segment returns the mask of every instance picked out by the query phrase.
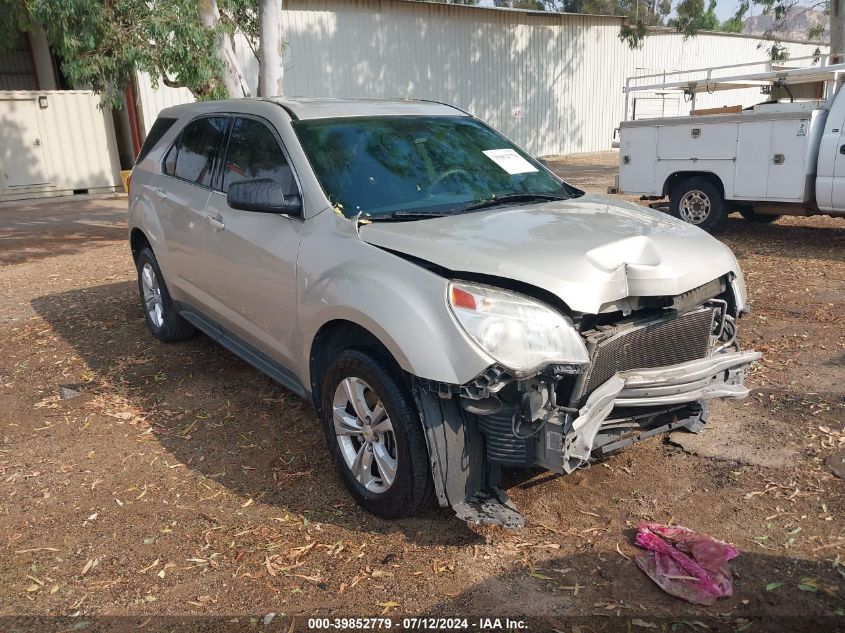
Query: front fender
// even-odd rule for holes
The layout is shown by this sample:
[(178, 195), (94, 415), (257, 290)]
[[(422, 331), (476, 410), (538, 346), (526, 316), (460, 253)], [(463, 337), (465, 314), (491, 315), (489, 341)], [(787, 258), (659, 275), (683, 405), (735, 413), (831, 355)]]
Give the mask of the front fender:
[[(471, 342), (454, 320), (446, 304), (448, 280), (418, 265), (361, 241), (358, 234), (336, 223), (355, 224), (326, 212), (339, 230), (321, 230), (316, 220), (306, 223), (299, 259), (299, 331), (302, 338), (300, 365), (307, 372), (312, 345), (316, 335), (326, 323), (339, 319), (353, 322), (369, 331), (384, 345), (403, 369), (420, 378), (453, 384), (465, 384), (495, 362)], [(311, 384), (309, 375), (300, 375), (303, 384)]]

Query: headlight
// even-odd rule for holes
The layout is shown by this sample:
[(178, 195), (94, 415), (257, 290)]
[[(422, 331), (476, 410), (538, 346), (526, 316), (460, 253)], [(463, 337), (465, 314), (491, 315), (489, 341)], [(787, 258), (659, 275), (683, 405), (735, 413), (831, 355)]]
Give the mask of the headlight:
[(498, 362), (520, 375), (525, 375), (551, 363), (586, 365), (589, 361), (589, 356), (582, 338), (564, 316), (540, 302), (519, 294), (484, 286), (460, 282), (454, 282), (449, 285), (449, 305), (458, 322), (475, 343)]

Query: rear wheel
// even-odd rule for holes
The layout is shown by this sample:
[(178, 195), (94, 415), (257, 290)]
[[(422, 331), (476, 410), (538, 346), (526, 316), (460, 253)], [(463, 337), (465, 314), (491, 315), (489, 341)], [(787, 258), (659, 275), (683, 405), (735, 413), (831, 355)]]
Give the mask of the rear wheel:
[(710, 180), (700, 177), (692, 177), (684, 180), (675, 185), (670, 194), (670, 214), (686, 222), (697, 226), (710, 233), (716, 232), (723, 224), (727, 217), (726, 205), (720, 188)]
[(330, 365), (323, 382), (321, 409), (322, 419), (330, 450), (338, 472), (352, 495), (360, 505), (373, 514), (389, 519), (414, 515), (429, 505), (434, 496), (423, 429), (415, 406), (396, 370), (379, 357), (357, 350), (345, 350)]
[(154, 254), (148, 246), (140, 251), (136, 263), (138, 274), (139, 291), (146, 320), (151, 333), (162, 342), (175, 342), (185, 340), (194, 335), (196, 328), (177, 313)]
[(779, 215), (757, 214), (752, 208), (746, 207), (738, 209), (744, 219), (752, 222), (766, 224), (775, 222), (783, 216)]

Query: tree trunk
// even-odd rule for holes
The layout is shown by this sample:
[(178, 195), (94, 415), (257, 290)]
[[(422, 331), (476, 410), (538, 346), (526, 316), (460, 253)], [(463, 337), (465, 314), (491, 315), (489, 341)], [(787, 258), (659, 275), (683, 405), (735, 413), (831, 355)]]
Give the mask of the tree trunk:
[(845, 61), (845, 0), (830, 0), (830, 45), (831, 63), (840, 63)]
[(260, 0), (259, 9), (259, 72), (258, 95), (264, 97), (283, 95), (282, 86), (283, 71), (281, 57), (281, 28), (282, 0)]
[[(224, 69), (221, 80), (229, 98), (251, 97), (250, 91), (245, 81), (237, 60), (231, 39), (228, 35), (220, 33), (216, 55), (222, 63)], [(216, 0), (198, 0), (198, 10), (202, 24), (208, 28), (216, 28), (220, 22), (220, 14)]]

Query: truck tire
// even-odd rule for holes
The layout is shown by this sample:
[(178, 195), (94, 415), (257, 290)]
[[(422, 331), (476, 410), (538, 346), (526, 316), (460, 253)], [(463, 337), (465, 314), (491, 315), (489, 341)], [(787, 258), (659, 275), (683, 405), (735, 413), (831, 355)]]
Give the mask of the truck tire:
[(745, 220), (757, 223), (766, 224), (773, 223), (783, 216), (781, 215), (777, 215), (761, 214), (755, 213), (753, 209), (747, 207), (739, 209), (739, 212)]
[(141, 250), (136, 260), (139, 292), (144, 313), (149, 330), (157, 338), (163, 342), (176, 342), (190, 339), (195, 333), (194, 326), (178, 314), (171, 298), (155, 256), (148, 246)]
[(330, 451), (338, 473), (355, 500), (366, 510), (386, 520), (415, 515), (432, 504), (434, 493), (428, 452), (422, 423), (413, 400), (396, 369), (377, 355), (356, 349), (349, 349), (340, 353), (329, 366), (322, 383), (321, 416)]
[(681, 181), (675, 185), (670, 193), (670, 214), (688, 223), (695, 225), (711, 234), (718, 231), (726, 220), (728, 214), (723, 196), (720, 188), (709, 179), (701, 177), (693, 177)]

